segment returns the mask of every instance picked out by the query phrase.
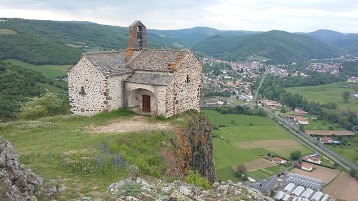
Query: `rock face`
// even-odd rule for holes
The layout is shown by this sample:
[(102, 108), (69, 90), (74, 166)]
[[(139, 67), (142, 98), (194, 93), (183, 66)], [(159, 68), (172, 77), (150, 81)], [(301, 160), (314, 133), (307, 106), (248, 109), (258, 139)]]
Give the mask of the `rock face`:
[[(193, 200), (201, 201), (234, 200), (267, 201), (273, 201), (273, 199), (262, 195), (261, 193), (242, 184), (229, 181), (225, 183), (214, 183), (213, 188), (209, 190), (205, 190), (199, 187), (179, 181), (176, 181), (172, 183), (166, 183), (159, 180), (154, 180), (150, 182), (141, 178), (134, 178), (130, 179), (122, 180), (116, 183), (111, 184), (108, 188), (108, 192), (106, 198), (103, 200), (130, 200), (134, 201), (138, 200), (150, 201), (159, 200), (171, 201), (182, 200), (186, 201)], [(92, 199), (88, 197), (79, 198), (79, 201), (91, 201)]]
[(19, 163), (19, 157), (10, 143), (5, 140), (0, 136), (0, 181), (2, 188), (2, 195), (0, 195), (0, 200), (30, 201), (34, 201), (38, 199), (34, 196), (35, 192), (35, 187), (43, 184), (43, 179), (36, 176), (32, 171), (28, 169), (23, 165)]

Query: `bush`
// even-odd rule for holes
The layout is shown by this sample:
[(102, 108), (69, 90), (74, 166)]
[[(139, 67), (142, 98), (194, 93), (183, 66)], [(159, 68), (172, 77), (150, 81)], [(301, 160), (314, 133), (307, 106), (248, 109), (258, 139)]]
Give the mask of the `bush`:
[(188, 173), (187, 177), (185, 178), (185, 182), (201, 187), (207, 190), (211, 188), (210, 182), (205, 178), (203, 177), (198, 173), (191, 170)]
[(65, 114), (67, 110), (63, 100), (61, 100), (58, 96), (51, 92), (46, 92), (48, 93), (43, 94), (39, 97), (32, 98), (22, 106), (20, 112), (19, 117), (25, 119), (36, 119), (48, 116), (52, 116), (60, 114)]

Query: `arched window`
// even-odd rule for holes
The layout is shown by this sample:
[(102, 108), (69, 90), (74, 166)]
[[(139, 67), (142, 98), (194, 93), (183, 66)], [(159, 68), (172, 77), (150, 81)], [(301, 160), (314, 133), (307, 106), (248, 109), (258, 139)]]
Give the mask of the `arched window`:
[(139, 49), (142, 49), (143, 48), (142, 37), (142, 26), (137, 26), (137, 38)]

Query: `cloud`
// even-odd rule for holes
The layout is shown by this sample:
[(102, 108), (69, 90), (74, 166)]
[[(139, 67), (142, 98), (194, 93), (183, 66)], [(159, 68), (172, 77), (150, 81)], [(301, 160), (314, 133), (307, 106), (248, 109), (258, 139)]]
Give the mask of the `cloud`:
[(83, 20), (106, 24), (122, 26), (127, 26), (135, 20), (140, 19), (148, 28), (163, 29), (173, 29), (188, 28), (196, 26), (207, 26), (219, 29), (246, 30), (255, 30), (266, 31), (274, 29), (284, 30), (293, 32), (304, 31), (312, 31), (323, 28), (327, 29), (331, 29), (343, 32), (358, 32), (358, 26), (353, 24), (358, 21), (358, 1), (354, 0), (302, 0), (298, 1), (278, 0), (176, 0), (169, 1), (161, 0), (142, 1), (144, 0), (106, 0), (102, 1), (94, 0), (25, 0), (2, 0), (0, 7), (0, 17), (14, 17), (57, 20)]

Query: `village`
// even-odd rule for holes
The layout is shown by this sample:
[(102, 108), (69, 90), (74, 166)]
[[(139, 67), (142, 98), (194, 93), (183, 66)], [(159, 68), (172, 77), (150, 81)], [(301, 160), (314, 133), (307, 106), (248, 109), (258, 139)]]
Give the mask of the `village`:
[[(234, 62), (235, 61), (227, 61), (211, 58), (203, 58), (202, 61), (204, 65), (203, 82), (203, 95), (201, 103), (201, 107), (213, 107), (223, 105), (234, 106), (251, 102), (255, 96), (252, 93), (251, 87), (260, 76), (265, 71), (269, 74), (282, 77), (294, 76), (308, 77), (307, 73), (308, 71), (312, 72), (338, 74), (343, 61), (354, 61), (358, 60), (358, 57), (352, 57), (349, 55), (344, 57), (322, 60), (318, 60), (312, 59), (310, 63), (300, 71), (296, 70), (297, 63), (272, 65), (273, 64), (267, 64), (265, 60), (261, 61), (254, 61), (254, 60)], [(350, 77), (347, 82), (354, 83), (358, 83), (358, 77)], [(210, 70), (205, 71), (205, 67)]]

